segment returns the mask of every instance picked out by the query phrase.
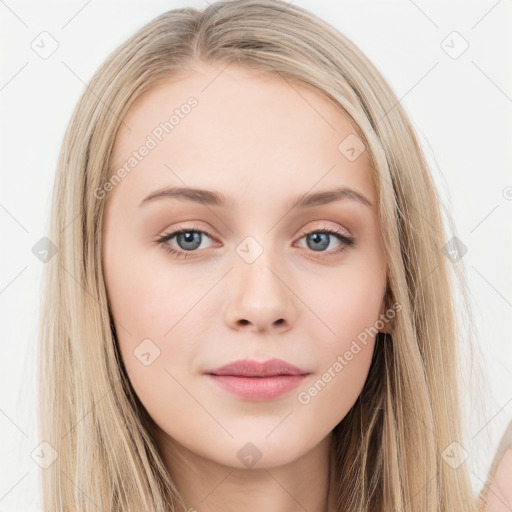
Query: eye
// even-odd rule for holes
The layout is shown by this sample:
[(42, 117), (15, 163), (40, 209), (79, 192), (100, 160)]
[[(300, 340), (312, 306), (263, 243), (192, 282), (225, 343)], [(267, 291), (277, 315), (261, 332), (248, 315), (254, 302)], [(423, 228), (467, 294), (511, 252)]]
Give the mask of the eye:
[(326, 248), (329, 247), (333, 237), (340, 242), (340, 247), (330, 252), (326, 255), (323, 254), (320, 256), (313, 255), (307, 256), (316, 259), (326, 256), (328, 257), (335, 256), (343, 252), (349, 247), (355, 244), (355, 238), (347, 235), (336, 229), (322, 228), (307, 232), (302, 232), (303, 238), (306, 238), (307, 242), (307, 247), (314, 252), (319, 252), (324, 253)]
[[(355, 243), (355, 238), (347, 235), (335, 229), (330, 229), (325, 227), (306, 232), (301, 232), (302, 238), (307, 238), (307, 247), (313, 252), (321, 252), (320, 256), (313, 255), (307, 256), (314, 259), (336, 256), (344, 251)], [(168, 253), (184, 259), (191, 257), (201, 248), (202, 242), (205, 236), (211, 240), (215, 238), (206, 231), (197, 229), (187, 228), (182, 228), (157, 237), (155, 241)], [(325, 254), (325, 249), (331, 245), (332, 237), (340, 242), (340, 247)], [(176, 239), (176, 243), (182, 247), (177, 247), (169, 243), (172, 239)]]
[[(161, 245), (166, 252), (181, 258), (186, 258), (190, 256), (200, 248), (205, 248), (201, 247), (204, 236), (211, 239), (213, 238), (207, 231), (186, 228), (184, 229), (180, 229), (157, 237), (156, 242)], [(169, 242), (176, 237), (176, 243), (182, 248), (173, 246)]]

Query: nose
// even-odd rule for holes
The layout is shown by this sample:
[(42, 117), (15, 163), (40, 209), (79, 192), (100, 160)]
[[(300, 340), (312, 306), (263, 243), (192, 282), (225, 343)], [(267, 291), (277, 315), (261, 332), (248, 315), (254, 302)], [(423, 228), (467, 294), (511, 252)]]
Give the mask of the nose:
[(283, 332), (291, 328), (295, 320), (296, 311), (293, 299), (294, 295), (287, 282), (287, 275), (266, 256), (265, 252), (255, 261), (250, 263), (240, 260), (236, 262), (236, 267), (231, 274), (231, 280), (228, 286), (231, 292), (228, 291), (229, 302), (225, 311), (225, 321), (231, 328), (239, 330), (244, 329), (249, 331), (258, 332), (274, 331)]

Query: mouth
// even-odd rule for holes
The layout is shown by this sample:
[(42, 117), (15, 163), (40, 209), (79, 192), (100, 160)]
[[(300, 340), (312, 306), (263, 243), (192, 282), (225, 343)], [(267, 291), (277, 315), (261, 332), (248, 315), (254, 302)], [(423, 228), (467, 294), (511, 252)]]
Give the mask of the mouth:
[(265, 401), (274, 399), (292, 390), (301, 384), (309, 372), (279, 359), (273, 359), (262, 363), (248, 359), (237, 361), (216, 369), (206, 371), (205, 375), (222, 389), (245, 399), (255, 401)]
[(306, 375), (281, 375), (269, 377), (250, 377), (208, 374), (209, 378), (223, 389), (231, 393), (246, 399), (256, 401), (264, 401), (276, 398), (297, 387), (305, 379)]

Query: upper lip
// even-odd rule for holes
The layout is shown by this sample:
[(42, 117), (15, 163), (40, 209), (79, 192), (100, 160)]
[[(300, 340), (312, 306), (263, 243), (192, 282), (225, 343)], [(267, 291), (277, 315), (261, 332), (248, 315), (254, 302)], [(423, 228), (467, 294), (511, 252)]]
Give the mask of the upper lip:
[(282, 375), (305, 375), (309, 373), (305, 370), (299, 368), (281, 359), (271, 359), (263, 362), (247, 359), (235, 361), (218, 368), (206, 371), (205, 373), (215, 375), (226, 375), (252, 377), (266, 377)]

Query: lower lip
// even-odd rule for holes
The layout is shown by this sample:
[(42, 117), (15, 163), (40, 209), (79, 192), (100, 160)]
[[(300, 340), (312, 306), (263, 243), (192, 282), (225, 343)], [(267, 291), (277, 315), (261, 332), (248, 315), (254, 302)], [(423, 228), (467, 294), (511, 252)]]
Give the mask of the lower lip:
[(299, 386), (307, 375), (284, 375), (269, 377), (245, 377), (225, 375), (221, 376), (209, 374), (207, 375), (218, 385), (225, 390), (249, 400), (258, 401), (271, 400)]

